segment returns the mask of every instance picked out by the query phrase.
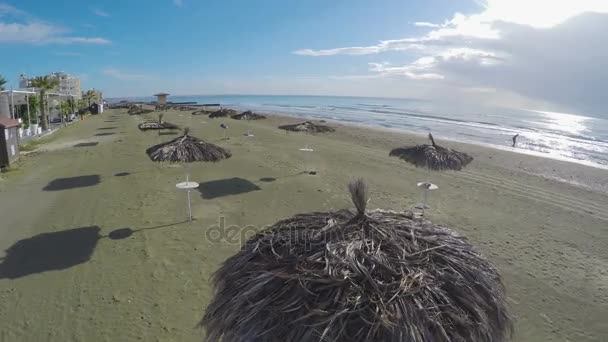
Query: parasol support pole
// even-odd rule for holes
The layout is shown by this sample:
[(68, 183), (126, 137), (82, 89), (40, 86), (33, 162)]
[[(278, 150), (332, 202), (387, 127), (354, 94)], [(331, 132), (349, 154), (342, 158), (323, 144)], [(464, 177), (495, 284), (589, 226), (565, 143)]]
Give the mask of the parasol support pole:
[[(187, 192), (188, 214), (189, 212), (189, 223), (193, 222), (192, 221), (192, 215), (191, 204), (191, 200), (190, 189), (188, 189)], [(189, 171), (186, 175), (186, 182), (189, 182)]]
[(438, 186), (429, 182), (419, 182), (416, 186), (422, 189), (422, 203), (418, 204), (416, 208), (421, 209), (421, 213), (423, 217), (426, 209), (430, 209), (431, 208), (427, 205), (428, 201), (428, 194), (430, 190), (434, 190), (438, 189)]
[(188, 219), (190, 223), (192, 223), (192, 219), (191, 198), (191, 193), (190, 195), (191, 190), (196, 188), (200, 185), (198, 183), (189, 181), (189, 171), (186, 175), (186, 182), (175, 184), (178, 189), (186, 190), (187, 192), (188, 214)]
[(426, 187), (423, 191), (422, 211), (422, 215), (423, 217), (425, 213), (425, 209), (427, 208), (428, 195), (428, 191), (429, 191)]
[(189, 215), (189, 223), (192, 223), (192, 216), (191, 203), (191, 199), (190, 190), (187, 190), (188, 207)]

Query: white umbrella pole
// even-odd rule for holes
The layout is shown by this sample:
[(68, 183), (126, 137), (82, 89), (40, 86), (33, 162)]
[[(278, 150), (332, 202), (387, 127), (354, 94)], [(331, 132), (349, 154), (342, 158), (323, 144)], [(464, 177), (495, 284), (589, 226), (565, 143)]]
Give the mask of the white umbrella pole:
[(192, 216), (191, 205), (191, 201), (190, 190), (188, 190), (187, 193), (188, 202), (189, 218), (189, 223), (193, 222), (192, 221)]
[[(193, 222), (192, 221), (192, 217), (191, 200), (191, 193), (190, 195), (191, 190), (189, 189), (188, 188), (187, 193), (189, 219), (189, 223)], [(186, 164), (186, 172), (187, 170), (186, 177), (186, 182), (189, 183), (190, 165), (191, 164)]]
[(422, 216), (424, 216), (425, 212), (426, 207), (427, 209), (428, 192), (429, 190), (425, 188), (424, 190), (423, 188), (423, 195)]

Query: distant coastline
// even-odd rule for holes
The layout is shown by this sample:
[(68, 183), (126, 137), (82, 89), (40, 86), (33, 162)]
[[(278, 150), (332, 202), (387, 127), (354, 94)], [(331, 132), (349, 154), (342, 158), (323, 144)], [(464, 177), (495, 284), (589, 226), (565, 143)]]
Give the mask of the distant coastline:
[[(405, 132), (423, 134), (433, 131), (444, 139), (481, 145), (494, 148), (573, 162), (589, 166), (608, 169), (608, 120), (569, 114), (529, 110), (483, 107), (474, 111), (442, 105), (428, 100), (337, 96), (278, 96), (256, 95), (218, 95), (214, 96), (171, 96), (170, 102), (219, 103), (224, 107), (239, 110), (252, 110), (268, 114), (275, 114), (314, 119), (332, 120), (338, 122)], [(153, 97), (141, 98), (112, 98), (108, 102), (129, 101), (154, 101)], [(520, 137), (517, 148), (510, 147), (511, 136), (518, 133)]]

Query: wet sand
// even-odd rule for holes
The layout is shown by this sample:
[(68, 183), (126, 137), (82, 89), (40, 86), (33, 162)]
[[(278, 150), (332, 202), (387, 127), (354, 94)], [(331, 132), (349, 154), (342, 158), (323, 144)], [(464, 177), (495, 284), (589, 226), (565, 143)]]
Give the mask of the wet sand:
[[(156, 114), (129, 116), (123, 111), (110, 111), (77, 123), (50, 136), (39, 150), (23, 158), (17, 170), (2, 175), (0, 182), (0, 318), (0, 341), (201, 341), (203, 333), (196, 326), (211, 295), (209, 277), (221, 262), (237, 250), (245, 235), (298, 212), (339, 209), (351, 206), (345, 186), (354, 177), (365, 177), (371, 188), (370, 208), (411, 209), (421, 198), (415, 182), (430, 180), (440, 188), (431, 194), (428, 218), (464, 233), (495, 263), (503, 274), (516, 324), (515, 341), (600, 341), (608, 339), (608, 225), (608, 171), (569, 163), (459, 143), (437, 142), (471, 153), (476, 160), (462, 172), (429, 173), (388, 156), (388, 151), (395, 146), (426, 142), (425, 137), (337, 124), (337, 133), (314, 136), (280, 131), (275, 126), (302, 120), (277, 116), (254, 122), (191, 116), (189, 112), (165, 112), (165, 120), (191, 128), (191, 134), (232, 150), (233, 158), (219, 163), (197, 163), (187, 167), (152, 163), (144, 153), (147, 147), (178, 136), (139, 131), (136, 126), (143, 118), (156, 119)], [(186, 173), (202, 186), (192, 194), (194, 223), (186, 223), (186, 194), (175, 189), (175, 183), (185, 180)], [(222, 122), (229, 124), (229, 139), (223, 140)], [(241, 134), (250, 128), (256, 136), (249, 139)], [(306, 145), (316, 150), (311, 153), (298, 151)], [(318, 175), (302, 174), (305, 169), (314, 169)]]

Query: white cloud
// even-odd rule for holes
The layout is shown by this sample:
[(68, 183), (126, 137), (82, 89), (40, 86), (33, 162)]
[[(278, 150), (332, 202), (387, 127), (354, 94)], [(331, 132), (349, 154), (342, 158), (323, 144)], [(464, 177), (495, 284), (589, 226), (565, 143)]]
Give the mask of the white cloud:
[(111, 42), (110, 40), (103, 38), (95, 37), (97, 38), (79, 37), (52, 37), (47, 40), (48, 43), (67, 44), (72, 44), (76, 43), (83, 44), (99, 44), (97, 45), (106, 44), (110, 44)]
[(441, 25), (428, 22), (413, 22), (414, 26), (421, 27), (427, 27), (436, 28), (441, 27)]
[(68, 28), (40, 20), (23, 11), (9, 5), (0, 3), (0, 18), (11, 16), (10, 20), (0, 20), (0, 43), (52, 44), (107, 44), (111, 42), (107, 39), (98, 37), (76, 37), (67, 35), (70, 31)]
[(50, 37), (59, 35), (64, 33), (66, 31), (59, 27), (41, 22), (33, 23), (27, 23), (23, 24), (19, 23), (6, 23), (0, 22), (0, 42), (24, 42), (35, 43), (43, 41)]
[(119, 80), (124, 81), (128, 81), (145, 80), (150, 78), (150, 76), (145, 74), (135, 73), (117, 69), (109, 67), (102, 70), (101, 72), (106, 75)]
[(437, 85), (440, 81), (462, 89), (496, 89), (503, 92), (516, 93), (578, 109), (605, 112), (606, 104), (600, 92), (608, 86), (608, 0), (585, 0), (567, 1), (545, 0), (481, 0), (479, 13), (467, 14), (456, 13), (441, 24), (415, 21), (414, 26), (430, 28), (424, 35), (384, 41), (374, 45), (336, 48), (320, 50), (308, 49), (296, 50), (295, 54), (310, 56), (355, 55), (369, 55), (392, 51), (402, 51), (412, 58), (412, 62), (406, 64), (370, 63), (370, 72), (387, 77), (403, 77), (413, 80), (423, 80)]
[(173, 0), (174, 5), (179, 6), (177, 7), (182, 7), (183, 5), (183, 0)]
[(429, 68), (425, 65), (421, 63), (416, 64), (416, 62), (410, 65), (400, 66), (392, 66), (386, 63), (369, 63), (370, 69), (371, 71), (376, 72), (382, 75), (393, 76), (404, 76), (410, 79), (417, 80), (432, 80), (443, 79), (445, 76), (432, 72), (428, 72)]
[(96, 15), (102, 17), (109, 17), (110, 15), (109, 13), (99, 8), (95, 7), (90, 7), (90, 10)]
[(363, 55), (374, 54), (389, 51), (399, 51), (414, 50), (423, 48), (421, 44), (417, 44), (418, 40), (414, 39), (406, 38), (407, 39), (381, 41), (379, 44), (370, 46), (354, 47), (341, 48), (321, 50), (303, 49), (294, 51), (293, 54), (308, 56), (321, 56), (344, 55)]
[(608, 13), (608, 1), (604, 0), (500, 0), (486, 0), (485, 9), (479, 16), (477, 20), (490, 22), (495, 21), (501, 21), (540, 28), (550, 28), (562, 23), (571, 18), (587, 12)]
[(0, 3), (0, 17), (6, 15), (23, 15), (26, 13), (25, 12), (5, 3)]
[(78, 57), (82, 56), (82, 53), (74, 52), (55, 52), (54, 54), (57, 56), (74, 57)]

